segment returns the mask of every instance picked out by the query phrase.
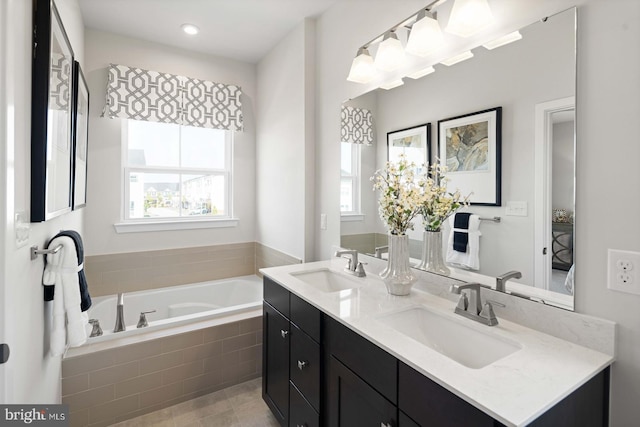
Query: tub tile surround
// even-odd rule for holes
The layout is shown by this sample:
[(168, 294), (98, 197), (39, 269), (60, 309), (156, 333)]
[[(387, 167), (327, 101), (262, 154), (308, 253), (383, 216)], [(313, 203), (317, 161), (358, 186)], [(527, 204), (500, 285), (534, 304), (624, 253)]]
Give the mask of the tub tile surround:
[(101, 255), (85, 256), (85, 271), (92, 296), (102, 296), (179, 285), (257, 274), (259, 268), (301, 263), (298, 259), (256, 242), (249, 242), (220, 245)]
[(256, 316), (248, 319), (171, 336), (63, 359), (62, 368), (62, 402), (69, 405), (72, 426), (106, 426), (158, 410), (259, 377), (262, 370), (262, 316)]
[[(345, 265), (342, 259), (268, 269), (263, 273), (333, 318), (339, 321), (443, 387), (506, 425), (519, 426), (528, 424), (549, 408), (560, 401), (614, 361), (615, 337), (615, 323), (508, 296), (503, 296), (507, 306), (496, 312), (501, 324), (491, 328), (453, 314), (457, 297), (449, 293), (449, 284), (459, 282), (452, 279), (417, 271), (418, 281), (409, 297), (398, 297), (387, 294), (383, 283), (374, 277), (385, 266), (385, 262), (371, 258), (366, 268), (368, 278), (362, 279), (365, 285), (358, 289), (332, 293), (323, 292), (289, 274), (326, 268), (340, 272)], [(380, 316), (410, 309), (418, 306), (426, 306), (439, 315), (483, 333), (488, 333), (498, 338), (519, 343), (521, 349), (480, 369), (468, 368), (429, 348), (385, 325)], [(500, 295), (493, 291), (483, 291), (483, 297), (499, 302)]]

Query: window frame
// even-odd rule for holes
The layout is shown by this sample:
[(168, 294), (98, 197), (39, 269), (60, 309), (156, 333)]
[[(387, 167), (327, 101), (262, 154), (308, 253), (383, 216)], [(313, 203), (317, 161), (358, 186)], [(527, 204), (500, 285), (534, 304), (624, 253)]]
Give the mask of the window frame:
[[(139, 165), (129, 165), (129, 123), (129, 119), (123, 119), (121, 129), (122, 152), (121, 161), (121, 203), (120, 214), (121, 222), (114, 225), (118, 233), (180, 229), (232, 227), (237, 225), (238, 219), (233, 216), (233, 163), (234, 131), (225, 130), (225, 168), (164, 167)], [(132, 218), (130, 214), (131, 209), (130, 188), (130, 179), (131, 173), (153, 173), (187, 175), (221, 176), (225, 179), (224, 210), (225, 214), (212, 216), (188, 216)], [(179, 125), (179, 144), (181, 144), (183, 125)], [(182, 213), (182, 205), (179, 212)], [(182, 181), (180, 183), (182, 192)]]

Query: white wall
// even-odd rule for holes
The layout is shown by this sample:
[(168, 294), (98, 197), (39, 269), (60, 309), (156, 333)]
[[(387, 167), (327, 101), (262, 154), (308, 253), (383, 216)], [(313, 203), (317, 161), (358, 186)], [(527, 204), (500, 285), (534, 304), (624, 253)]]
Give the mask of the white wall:
[[(176, 248), (254, 241), (255, 229), (255, 92), (255, 65), (187, 51), (150, 42), (88, 29), (86, 33), (86, 61), (85, 74), (90, 90), (89, 153), (88, 166), (88, 189), (86, 213), (86, 253), (90, 255)], [(121, 120), (100, 117), (104, 105), (107, 76), (108, 63), (119, 64), (241, 86), (245, 132), (236, 132), (234, 146), (234, 183), (233, 198), (234, 216), (240, 219), (238, 227), (207, 229), (117, 234), (112, 225), (121, 221), (121, 155)]]
[(294, 257), (307, 260), (313, 250), (312, 241), (313, 227), (315, 218), (313, 206), (314, 199), (313, 130), (314, 107), (313, 86), (315, 23), (310, 20), (306, 20), (299, 25), (260, 61), (257, 68), (258, 78), (258, 89), (256, 115), (257, 119), (257, 225), (257, 241)]
[[(634, 124), (640, 114), (640, 54), (637, 46), (640, 35), (640, 3), (635, 0), (544, 0), (491, 0), (498, 19), (509, 19), (516, 28), (574, 5), (579, 4), (577, 119), (577, 210), (580, 214), (576, 221), (576, 311), (601, 317), (618, 322), (618, 354), (612, 377), (612, 427), (624, 427), (636, 424), (640, 416), (640, 408), (637, 404), (640, 378), (640, 297), (609, 291), (606, 287), (606, 248), (613, 248), (640, 251), (640, 223), (637, 219), (640, 203), (637, 185), (640, 180), (640, 169), (636, 164), (640, 156), (640, 145), (624, 123)], [(335, 142), (339, 137), (339, 110), (341, 102), (361, 94), (364, 89), (346, 81), (351, 61), (359, 46), (422, 7), (425, 2), (354, 1), (338, 3), (318, 19), (317, 108), (317, 213), (328, 213), (328, 230), (316, 232), (316, 259), (325, 259), (331, 256), (331, 246), (340, 242), (339, 189), (339, 164), (340, 152)]]
[[(0, 379), (4, 387), (0, 394), (0, 403), (59, 403), (61, 399), (60, 386), (60, 357), (52, 358), (48, 356), (48, 329), (50, 321), (50, 303), (43, 303), (42, 276), (44, 265), (42, 256), (31, 262), (29, 254), (29, 245), (44, 246), (60, 229), (74, 229), (83, 232), (83, 211), (76, 211), (43, 223), (31, 224), (29, 243), (18, 249), (16, 240), (14, 213), (21, 212), (28, 213), (30, 206), (30, 137), (32, 10), (31, 2), (20, 0), (4, 0), (0, 6), (0, 55), (3, 59), (0, 66), (0, 123), (1, 141), (0, 168), (2, 172), (0, 194), (3, 245), (0, 251), (1, 273), (0, 293), (1, 297), (0, 339), (11, 346), (11, 355), (7, 363), (0, 366)], [(77, 60), (84, 65), (84, 28), (77, 0), (57, 0), (57, 6)]]

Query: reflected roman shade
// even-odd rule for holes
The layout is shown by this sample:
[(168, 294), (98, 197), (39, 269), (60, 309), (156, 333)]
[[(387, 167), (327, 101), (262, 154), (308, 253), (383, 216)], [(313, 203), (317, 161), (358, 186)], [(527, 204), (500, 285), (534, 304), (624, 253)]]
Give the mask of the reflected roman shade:
[(241, 87), (218, 83), (120, 65), (110, 64), (108, 71), (108, 78), (105, 109), (102, 116), (168, 123), (225, 130), (243, 131), (243, 122), (241, 98)]
[(51, 55), (51, 72), (49, 88), (49, 108), (54, 110), (69, 111), (69, 101), (71, 97), (70, 88), (69, 86), (71, 73), (71, 65), (69, 59), (65, 56), (54, 51)]
[(372, 145), (374, 141), (373, 122), (373, 118), (370, 110), (363, 109), (345, 106), (342, 106), (341, 113), (341, 142), (360, 144)]

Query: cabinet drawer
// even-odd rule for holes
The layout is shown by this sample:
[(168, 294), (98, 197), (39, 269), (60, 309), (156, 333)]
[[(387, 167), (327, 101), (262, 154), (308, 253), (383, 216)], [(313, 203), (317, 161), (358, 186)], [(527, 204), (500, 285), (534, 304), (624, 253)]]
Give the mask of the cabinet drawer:
[(307, 402), (303, 396), (292, 382), (290, 385), (290, 410), (289, 427), (319, 427), (320, 423), (319, 416), (312, 406)]
[(290, 296), (290, 320), (312, 338), (317, 342), (320, 342), (321, 336), (320, 337), (321, 312), (312, 305), (307, 302), (296, 295), (292, 294)]
[(397, 404), (397, 359), (358, 334), (326, 315), (323, 318), (323, 342), (329, 355), (333, 355), (391, 402)]
[(318, 344), (292, 323), (291, 328), (290, 364), (289, 373), (290, 379), (303, 394), (316, 411), (320, 411), (320, 348)]
[(263, 299), (269, 303), (274, 308), (286, 317), (289, 318), (290, 314), (289, 303), (289, 291), (271, 279), (265, 276), (263, 279)]
[(454, 427), (462, 426), (487, 427), (493, 427), (501, 424), (495, 423), (491, 417), (440, 386), (406, 364), (399, 362), (398, 408), (420, 425), (425, 426)]

